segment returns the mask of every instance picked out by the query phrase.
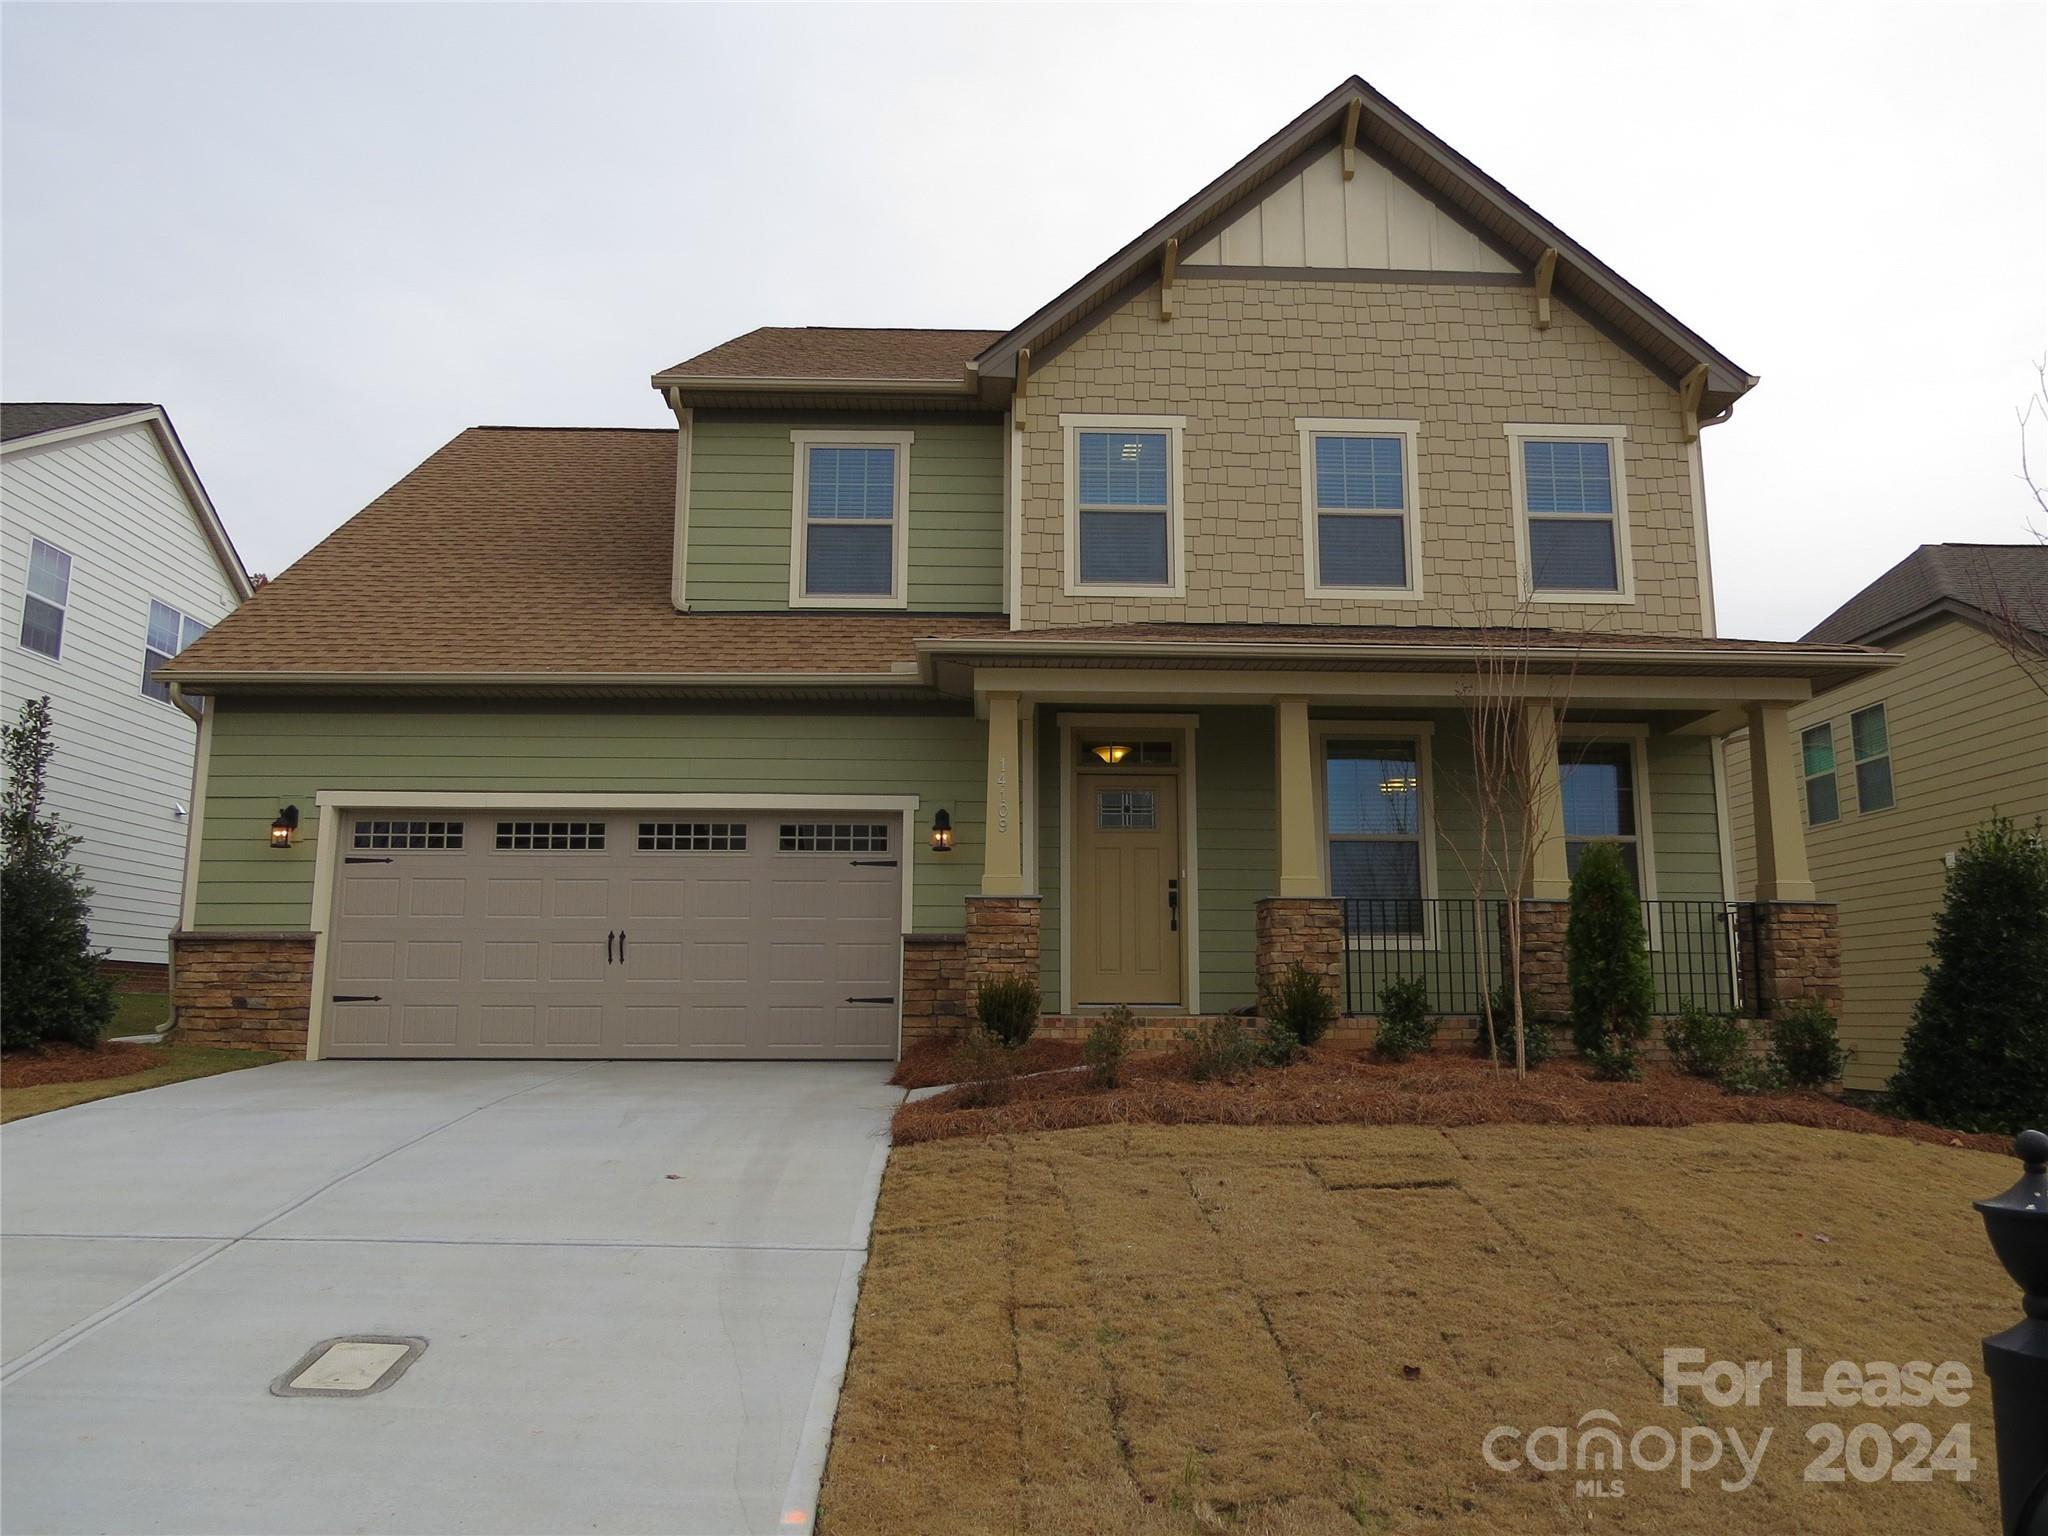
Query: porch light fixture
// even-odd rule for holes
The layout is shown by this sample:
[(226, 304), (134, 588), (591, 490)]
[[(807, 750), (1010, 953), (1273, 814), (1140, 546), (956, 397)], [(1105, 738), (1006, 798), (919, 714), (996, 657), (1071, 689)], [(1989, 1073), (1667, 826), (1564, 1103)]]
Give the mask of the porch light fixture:
[(935, 852), (943, 853), (951, 851), (953, 846), (953, 831), (949, 813), (942, 807), (936, 813), (933, 820), (931, 834), (931, 845)]
[(1121, 763), (1132, 749), (1125, 744), (1103, 744), (1095, 746), (1091, 749), (1096, 756), (1106, 764), (1113, 765)]
[(275, 849), (286, 849), (292, 847), (299, 822), (299, 811), (295, 805), (286, 805), (280, 811), (269, 830), (269, 846)]

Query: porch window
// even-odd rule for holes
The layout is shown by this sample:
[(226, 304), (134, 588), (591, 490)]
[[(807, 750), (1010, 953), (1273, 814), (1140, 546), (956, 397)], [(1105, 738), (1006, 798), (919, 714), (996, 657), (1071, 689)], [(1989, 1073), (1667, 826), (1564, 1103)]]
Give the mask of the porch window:
[(1865, 813), (1890, 809), (1894, 803), (1887, 720), (1884, 706), (1880, 704), (1851, 713), (1850, 724), (1855, 764), (1859, 812)]
[(814, 433), (791, 433), (797, 450), (791, 572), (791, 603), (796, 606), (905, 607), (907, 496), (907, 464), (911, 433)]
[(1568, 742), (1560, 747), (1560, 774), (1568, 870), (1575, 875), (1587, 846), (1604, 840), (1618, 845), (1637, 895), (1644, 895), (1637, 807), (1634, 753), (1630, 745)]
[(1808, 826), (1817, 826), (1835, 822), (1839, 816), (1835, 753), (1831, 722), (1824, 722), (1802, 732), (1802, 770)]
[(1340, 739), (1328, 740), (1325, 753), (1326, 836), (1331, 895), (1345, 901), (1347, 930), (1354, 933), (1422, 935), (1423, 931), (1423, 802), (1420, 754), (1415, 741)]

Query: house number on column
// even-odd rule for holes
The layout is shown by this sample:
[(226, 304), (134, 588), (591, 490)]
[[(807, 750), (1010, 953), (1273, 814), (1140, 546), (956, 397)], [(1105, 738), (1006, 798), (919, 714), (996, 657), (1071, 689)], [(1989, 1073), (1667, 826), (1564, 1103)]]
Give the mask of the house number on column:
[(1009, 828), (1009, 801), (1007, 791), (1009, 780), (1007, 757), (999, 757), (995, 782), (997, 787), (997, 800), (995, 810), (996, 829), (1000, 832), (1006, 832)]

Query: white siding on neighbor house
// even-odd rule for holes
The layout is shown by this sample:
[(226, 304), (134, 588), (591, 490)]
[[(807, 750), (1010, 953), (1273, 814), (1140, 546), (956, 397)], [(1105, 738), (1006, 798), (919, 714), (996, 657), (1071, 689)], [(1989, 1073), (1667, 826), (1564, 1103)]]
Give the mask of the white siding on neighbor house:
[[(148, 423), (10, 451), (0, 463), (0, 703), (10, 722), (27, 698), (50, 696), (58, 748), (50, 779), (50, 803), (83, 840), (76, 855), (94, 889), (92, 938), (116, 960), (163, 963), (179, 915), (187, 820), (197, 728), (175, 705), (143, 696), (143, 661), (152, 598), (211, 626), (235, 607), (237, 596)], [(57, 546), (72, 558), (60, 658), (53, 660), (19, 645), (26, 570), (32, 538)]]

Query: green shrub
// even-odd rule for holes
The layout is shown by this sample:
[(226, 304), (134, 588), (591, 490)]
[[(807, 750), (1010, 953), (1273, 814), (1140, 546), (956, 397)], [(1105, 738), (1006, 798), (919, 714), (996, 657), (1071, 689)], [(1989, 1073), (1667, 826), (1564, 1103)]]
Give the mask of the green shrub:
[(1689, 1000), (1683, 1004), (1680, 1015), (1665, 1025), (1664, 1042), (1678, 1071), (1691, 1076), (1718, 1080), (1749, 1055), (1749, 1035), (1741, 1021), (1731, 1016), (1711, 1013)]
[[(1510, 983), (1504, 979), (1489, 994), (1494, 1033), (1501, 1061), (1511, 1065), (1514, 1058), (1513, 990)], [(1523, 1025), (1524, 1062), (1530, 1069), (1539, 1066), (1555, 1055), (1555, 1037), (1549, 1022), (1526, 1010)], [(1489, 1039), (1486, 1017), (1482, 1015), (1475, 1022), (1473, 1050), (1477, 1057), (1492, 1060), (1495, 1041)]]
[(1768, 1025), (1770, 1059), (1791, 1086), (1816, 1088), (1839, 1078), (1847, 1057), (1838, 1040), (1836, 1020), (1821, 1000), (1807, 997), (1783, 1006)]
[(1136, 1027), (1136, 1017), (1128, 1006), (1119, 1004), (1092, 1021), (1083, 1044), (1082, 1056), (1096, 1085), (1106, 1089), (1118, 1086), (1129, 1047), (1130, 1038)]
[(1275, 984), (1264, 991), (1261, 1011), (1268, 1020), (1285, 1028), (1302, 1048), (1312, 1048), (1322, 1039), (1339, 1014), (1338, 1003), (1325, 980), (1298, 960), (1287, 968)]
[(1775, 1059), (1746, 1056), (1730, 1066), (1719, 1078), (1719, 1085), (1726, 1091), (1737, 1096), (1752, 1096), (1783, 1091), (1787, 1085), (1783, 1069)]
[(103, 954), (92, 947), (89, 925), (91, 889), (70, 857), (79, 841), (44, 804), (48, 767), (55, 750), (48, 697), (25, 702), (15, 723), (0, 728), (0, 756), (4, 756), (7, 785), (0, 801), (0, 1000), (0, 1049), (36, 1048), (54, 1042), (94, 1048), (115, 1015), (112, 982), (98, 967)]
[(1027, 978), (1013, 975), (1000, 975), (984, 980), (979, 986), (976, 997), (976, 1016), (981, 1026), (993, 1033), (1002, 1044), (1014, 1048), (1027, 1043), (1037, 1025), (1040, 1009), (1040, 993), (1036, 984)]
[(1888, 1086), (1888, 1104), (1897, 1112), (1959, 1129), (2008, 1134), (2040, 1123), (2048, 1102), (2048, 845), (2039, 822), (2029, 831), (2000, 816), (1971, 832), (1946, 875), (1943, 905), (1935, 915), (1931, 963), (1922, 970), (1927, 980), (1903, 1043), (1900, 1067)]
[(1234, 1016), (1199, 1019), (1191, 1028), (1183, 1030), (1184, 1056), (1190, 1075), (1195, 1081), (1230, 1080), (1239, 1077), (1259, 1065), (1271, 1043), (1270, 1033), (1264, 1037), (1248, 1028), (1243, 1020)]
[(1378, 1026), (1375, 1041), (1375, 1050), (1388, 1060), (1401, 1061), (1429, 1048), (1436, 1034), (1437, 1022), (1428, 1012), (1428, 991), (1424, 981), (1417, 977), (1393, 977), (1380, 987), (1377, 998)]
[(1014, 1054), (992, 1031), (977, 1024), (969, 1024), (956, 1043), (950, 1056), (950, 1070), (959, 1086), (960, 1099), (967, 1107), (987, 1107), (1005, 1102), (1011, 1097), (1015, 1068)]
[(1265, 1020), (1257, 1034), (1258, 1061), (1261, 1065), (1278, 1067), (1287, 1065), (1305, 1053), (1305, 1048), (1289, 1026), (1278, 1020)]
[(1650, 1032), (1655, 996), (1638, 898), (1618, 848), (1610, 842), (1593, 842), (1584, 849), (1571, 885), (1567, 941), (1567, 964), (1571, 998), (1571, 1028), (1580, 1053), (1603, 1079), (1632, 1079), (1639, 1075), (1634, 1052)]

